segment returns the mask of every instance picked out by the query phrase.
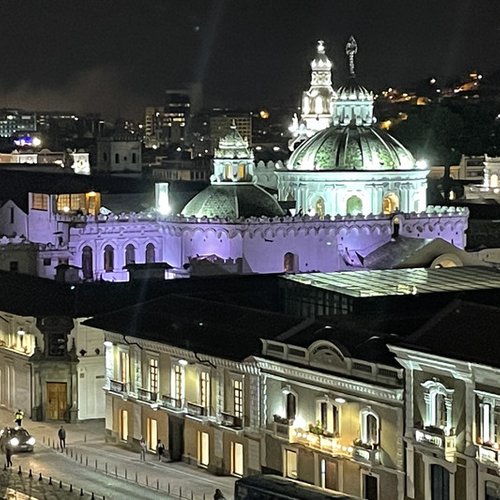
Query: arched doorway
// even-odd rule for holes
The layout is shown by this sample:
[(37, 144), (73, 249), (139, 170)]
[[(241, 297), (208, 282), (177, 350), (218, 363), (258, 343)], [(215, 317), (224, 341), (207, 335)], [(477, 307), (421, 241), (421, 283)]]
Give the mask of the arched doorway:
[(362, 213), (362, 201), (359, 197), (354, 195), (354, 196), (349, 197), (346, 202), (346, 214), (357, 215), (361, 213)]
[(389, 193), (384, 197), (382, 207), (383, 214), (391, 214), (398, 210), (399, 210), (399, 198), (396, 194), (392, 193)]

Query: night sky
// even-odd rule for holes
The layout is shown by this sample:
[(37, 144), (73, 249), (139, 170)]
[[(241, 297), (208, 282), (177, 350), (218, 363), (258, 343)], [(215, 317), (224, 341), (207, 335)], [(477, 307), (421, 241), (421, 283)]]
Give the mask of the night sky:
[(145, 105), (162, 105), (165, 88), (181, 88), (191, 82), (202, 82), (205, 105), (252, 106), (298, 105), (301, 91), (309, 82), (309, 63), (314, 55), (317, 39), (325, 40), (328, 54), (336, 66), (334, 81), (339, 85), (347, 75), (344, 48), (349, 35), (354, 34), (358, 43), (357, 71), (360, 83), (375, 89), (391, 85), (411, 84), (428, 76), (459, 75), (476, 68), (486, 75), (500, 68), (500, 0), (482, 0), (266, 0), (3, 0), (0, 4), (2, 70), (0, 74), (0, 107), (16, 106), (31, 109), (73, 110), (77, 112), (100, 112), (107, 116), (142, 117)]

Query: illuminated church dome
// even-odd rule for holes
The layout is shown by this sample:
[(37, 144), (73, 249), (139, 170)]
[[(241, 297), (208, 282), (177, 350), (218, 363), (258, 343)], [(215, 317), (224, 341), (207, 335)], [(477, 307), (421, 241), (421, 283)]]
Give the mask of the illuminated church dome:
[(410, 152), (401, 144), (389, 134), (374, 127), (350, 125), (346, 126), (333, 126), (318, 133), (298, 147), (292, 154), (286, 167), (290, 170), (379, 170), (410, 169), (415, 168), (415, 160)]
[(264, 216), (271, 217), (285, 215), (276, 199), (266, 191), (255, 183), (253, 153), (249, 148), (248, 141), (241, 137), (234, 123), (227, 134), (219, 140), (219, 147), (215, 150), (214, 161), (214, 173), (211, 178), (211, 185), (196, 195), (182, 210), (182, 215), (187, 216), (228, 218), (232, 219)]
[(397, 211), (423, 211), (426, 206), (426, 170), (419, 168), (411, 152), (392, 136), (374, 125), (373, 106), (374, 94), (358, 83), (356, 79), (354, 60), (358, 47), (354, 38), (350, 37), (346, 47), (350, 74), (348, 83), (337, 89), (331, 127), (318, 132), (296, 148), (289, 158), (286, 171), (277, 171), (279, 196), (281, 200), (296, 200), (298, 210), (311, 214), (347, 215), (389, 213)]

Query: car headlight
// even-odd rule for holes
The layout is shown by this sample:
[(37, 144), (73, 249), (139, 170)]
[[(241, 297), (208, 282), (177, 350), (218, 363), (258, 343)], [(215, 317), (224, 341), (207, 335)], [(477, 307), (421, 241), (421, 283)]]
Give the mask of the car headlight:
[(15, 437), (10, 440), (10, 444), (15, 447), (17, 447), (19, 444), (19, 439)]
[(27, 443), (28, 445), (32, 446), (34, 445), (36, 441), (34, 437), (30, 437), (27, 441)]

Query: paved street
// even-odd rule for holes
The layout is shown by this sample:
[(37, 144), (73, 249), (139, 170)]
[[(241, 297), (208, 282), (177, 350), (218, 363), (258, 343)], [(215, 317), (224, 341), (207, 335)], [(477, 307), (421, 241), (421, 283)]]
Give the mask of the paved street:
[[(139, 455), (114, 445), (106, 444), (104, 440), (104, 421), (96, 421), (73, 424), (64, 424), (67, 434), (67, 450), (62, 454), (57, 448), (57, 433), (60, 423), (33, 422), (26, 418), (22, 425), (37, 439), (34, 453), (17, 454), (13, 456), (14, 467), (12, 471), (4, 471), (0, 479), (0, 483), (5, 487), (6, 479), (13, 483), (22, 479), (25, 486), (37, 481), (41, 472), (43, 480), (36, 487), (45, 485), (44, 490), (48, 489), (48, 478), (52, 476), (56, 491), (50, 489), (42, 496), (37, 496), (35, 489), (32, 495), (38, 498), (72, 498), (64, 495), (63, 490), (69, 495), (69, 485), (72, 484), (74, 489), (83, 489), (85, 493), (94, 493), (96, 498), (131, 498), (144, 499), (167, 498), (183, 498), (196, 500), (211, 499), (216, 488), (220, 488), (228, 499), (232, 498), (235, 478), (214, 476), (201, 469), (182, 463), (159, 463), (154, 454), (147, 455), (146, 463), (140, 461)], [(0, 426), (12, 425), (14, 416), (12, 412), (0, 408)], [(34, 478), (27, 480), (30, 468)], [(58, 488), (61, 480), (64, 488)], [(19, 465), (23, 474), (18, 474)]]

